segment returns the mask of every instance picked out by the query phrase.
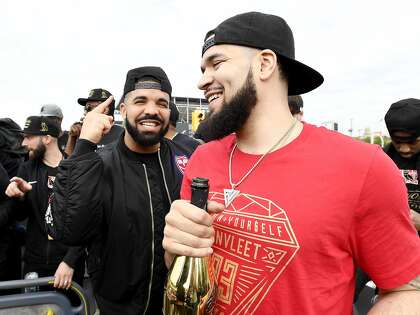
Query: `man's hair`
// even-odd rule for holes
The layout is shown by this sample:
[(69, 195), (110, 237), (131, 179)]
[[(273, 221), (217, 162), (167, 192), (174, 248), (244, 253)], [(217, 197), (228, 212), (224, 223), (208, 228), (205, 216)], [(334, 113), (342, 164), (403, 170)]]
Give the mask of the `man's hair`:
[(171, 110), (169, 118), (169, 122), (172, 126), (176, 127), (176, 125), (179, 119), (179, 112), (175, 104), (171, 100), (170, 105), (170, 110)]
[(277, 55), (277, 65), (279, 73), (279, 78), (282, 82), (283, 79), (288, 85), (289, 78), (288, 71), (286, 67), (280, 63), (280, 62)]
[(288, 98), (289, 108), (293, 116), (294, 115), (302, 112), (303, 104), (303, 100), (301, 96), (297, 95), (293, 96), (289, 96)]

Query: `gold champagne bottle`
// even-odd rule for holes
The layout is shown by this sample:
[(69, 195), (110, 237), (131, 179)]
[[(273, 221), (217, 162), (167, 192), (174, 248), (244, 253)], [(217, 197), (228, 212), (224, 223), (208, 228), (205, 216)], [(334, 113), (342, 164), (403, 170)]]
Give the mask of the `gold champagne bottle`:
[[(163, 311), (163, 315), (209, 315), (213, 314), (217, 291), (213, 269), (212, 256), (199, 258), (195, 257), (176, 256), (170, 268), (167, 279), (164, 292)], [(208, 179), (202, 178), (194, 178), (191, 185), (191, 203), (196, 206), (206, 210), (208, 195)]]

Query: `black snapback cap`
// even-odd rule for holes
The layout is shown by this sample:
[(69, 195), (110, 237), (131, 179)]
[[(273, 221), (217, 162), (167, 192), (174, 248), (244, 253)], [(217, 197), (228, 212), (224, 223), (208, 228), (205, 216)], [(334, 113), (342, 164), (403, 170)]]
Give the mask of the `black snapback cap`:
[[(145, 67), (141, 67), (129, 70), (127, 74), (123, 95), (125, 95), (130, 92), (137, 89), (142, 88), (158, 89), (169, 94), (170, 97), (172, 92), (172, 87), (168, 77), (162, 68), (153, 66), (147, 66)], [(141, 82), (151, 80), (158, 82), (155, 84), (152, 82), (145, 84), (138, 84)]]
[(207, 33), (202, 50), (202, 56), (211, 46), (222, 44), (230, 44), (243, 46), (260, 49), (269, 49), (275, 52), (288, 77), (288, 95), (299, 95), (310, 91), (316, 88), (322, 84), (324, 80), (322, 75), (317, 71), (295, 59), (295, 53), (293, 33), (285, 20), (278, 16), (266, 14), (258, 12), (248, 12), (231, 17), (224, 21), (215, 28)]
[(109, 98), (112, 94), (108, 91), (104, 89), (100, 88), (96, 88), (98, 89), (94, 89), (90, 90), (89, 95), (87, 98), (80, 98), (78, 99), (78, 103), (83, 106), (85, 106), (88, 101), (99, 101), (103, 102)]
[[(399, 141), (405, 141), (409, 142), (414, 141), (420, 136), (420, 99), (409, 98), (398, 101), (392, 104), (385, 116), (385, 122), (388, 130), (390, 134), (391, 138), (398, 138)], [(399, 131), (404, 132), (411, 134), (411, 136), (407, 137), (396, 137), (392, 134)]]

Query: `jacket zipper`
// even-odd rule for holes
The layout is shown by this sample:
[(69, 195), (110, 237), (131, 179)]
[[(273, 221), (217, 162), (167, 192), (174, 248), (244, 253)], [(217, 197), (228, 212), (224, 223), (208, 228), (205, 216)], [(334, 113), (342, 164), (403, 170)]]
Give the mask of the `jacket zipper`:
[(152, 199), (148, 177), (146, 166), (142, 164), (143, 167), (145, 172), (146, 178), (146, 182), (149, 196), (150, 210), (152, 225), (152, 254), (151, 269), (148, 294), (146, 305), (144, 310), (143, 315), (146, 314), (150, 300), (152, 284), (153, 275), (154, 267), (154, 223), (153, 210)]
[(170, 205), (172, 202), (168, 187), (167, 185), (165, 173), (161, 159), (160, 151), (160, 147), (158, 150), (158, 156), (159, 162), (162, 172), (164, 183), (167, 195), (169, 202)]

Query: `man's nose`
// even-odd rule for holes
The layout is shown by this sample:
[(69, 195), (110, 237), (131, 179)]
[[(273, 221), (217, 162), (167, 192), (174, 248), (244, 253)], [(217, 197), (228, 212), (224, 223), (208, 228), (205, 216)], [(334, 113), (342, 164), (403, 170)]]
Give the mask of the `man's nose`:
[(407, 144), (401, 143), (403, 144), (400, 144), (399, 148), (399, 152), (404, 153), (409, 153), (411, 150), (409, 145)]
[(154, 102), (148, 102), (145, 106), (144, 110), (144, 114), (155, 115), (159, 113), (159, 109), (158, 105)]
[(210, 72), (206, 70), (202, 75), (197, 85), (200, 90), (206, 90), (209, 85), (213, 82), (213, 76)]

